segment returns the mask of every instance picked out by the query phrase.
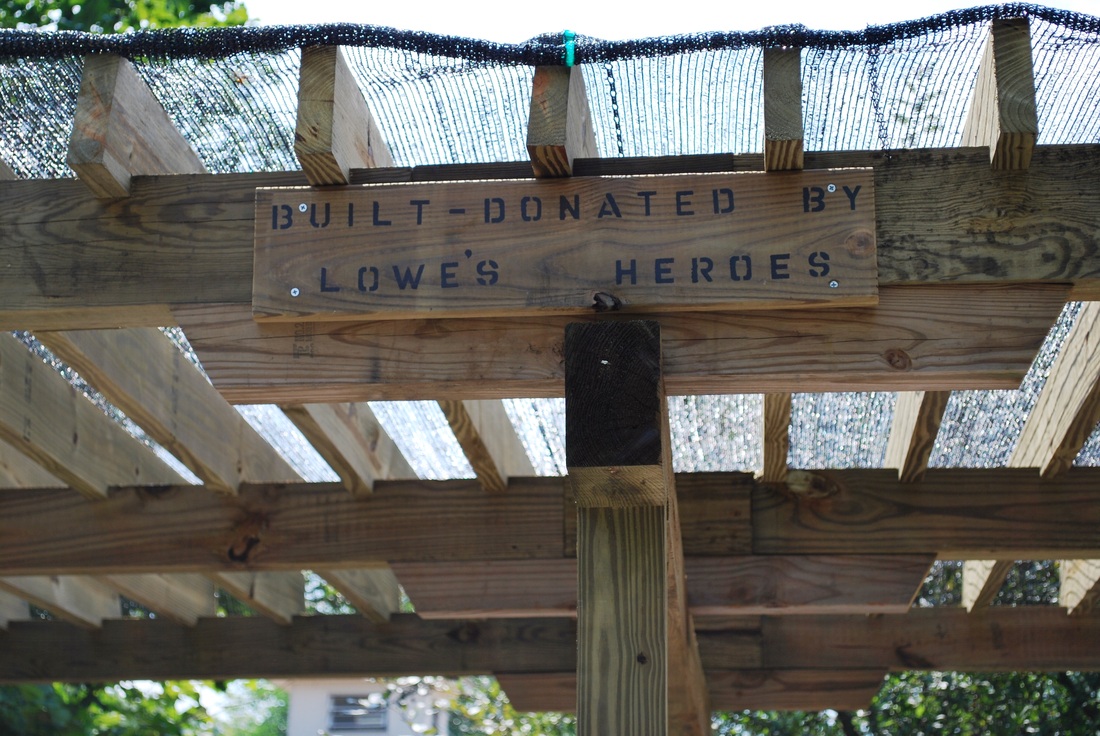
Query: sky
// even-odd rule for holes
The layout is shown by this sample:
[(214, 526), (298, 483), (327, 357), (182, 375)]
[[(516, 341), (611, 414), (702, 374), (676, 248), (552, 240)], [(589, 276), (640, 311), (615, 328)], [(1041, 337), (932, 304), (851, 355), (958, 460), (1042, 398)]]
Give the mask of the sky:
[[(264, 25), (343, 22), (372, 24), (513, 43), (519, 43), (543, 33), (568, 29), (583, 35), (611, 40), (637, 38), (703, 31), (750, 31), (773, 25), (800, 23), (811, 29), (860, 30), (866, 26), (914, 19), (950, 10), (983, 4), (982, 0), (909, 0), (905, 2), (854, 2), (842, 0), (807, 2), (752, 0), (716, 2), (701, 0), (689, 3), (652, 0), (591, 0), (579, 2), (533, 4), (519, 0), (452, 0), (445, 2), (430, 0), (314, 0), (306, 5), (302, 0), (244, 0), (250, 15)], [(1051, 0), (1044, 5), (1100, 16), (1100, 0)], [(668, 12), (683, 7), (687, 12)], [(658, 10), (645, 11), (646, 4)]]

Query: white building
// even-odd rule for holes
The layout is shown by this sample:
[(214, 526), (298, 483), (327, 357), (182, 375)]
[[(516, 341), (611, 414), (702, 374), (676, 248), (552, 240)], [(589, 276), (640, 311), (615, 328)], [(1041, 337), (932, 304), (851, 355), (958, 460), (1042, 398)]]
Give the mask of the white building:
[(447, 733), (448, 703), (452, 693), (448, 683), (404, 678), (391, 683), (369, 679), (328, 679), (288, 680), (279, 683), (289, 694), (288, 723), (287, 736), (416, 736)]

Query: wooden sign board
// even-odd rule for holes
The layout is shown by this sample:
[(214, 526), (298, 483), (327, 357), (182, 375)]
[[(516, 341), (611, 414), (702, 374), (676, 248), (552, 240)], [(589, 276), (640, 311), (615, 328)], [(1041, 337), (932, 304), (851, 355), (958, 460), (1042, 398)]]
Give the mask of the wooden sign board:
[(804, 306), (863, 306), (877, 302), (877, 270), (872, 169), (845, 169), (797, 172), (577, 178), (368, 185), (337, 188), (278, 188), (257, 190), (253, 307), (255, 318), (300, 321), (513, 315), (531, 312), (572, 314), (603, 310), (633, 311), (730, 310)]

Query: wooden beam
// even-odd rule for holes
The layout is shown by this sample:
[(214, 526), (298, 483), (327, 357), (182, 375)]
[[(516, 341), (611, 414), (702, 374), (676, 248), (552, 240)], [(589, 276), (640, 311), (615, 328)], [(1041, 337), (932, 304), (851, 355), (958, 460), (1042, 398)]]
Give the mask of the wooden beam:
[(578, 732), (662, 734), (670, 733), (669, 685), (670, 665), (669, 615), (670, 611), (667, 536), (669, 496), (674, 496), (668, 435), (661, 372), (660, 328), (655, 322), (570, 324), (565, 331), (566, 431), (568, 481), (577, 504), (578, 608)]
[(362, 615), (375, 622), (384, 623), (400, 610), (400, 589), (398, 581), (391, 568), (385, 567), (373, 569), (317, 571), (319, 575), (340, 592)]
[(1038, 132), (1038, 124), (1029, 22), (1027, 18), (993, 20), (985, 47), (962, 139), (963, 146), (989, 146), (992, 168), (1025, 170), (1029, 167)]
[[(679, 314), (659, 317), (666, 337), (665, 374), (669, 395), (801, 391), (1017, 388), (1068, 296), (1063, 286), (1019, 286), (1008, 289), (988, 287), (910, 287), (880, 290), (880, 305), (872, 308), (794, 312)], [(246, 307), (181, 309), (177, 314), (214, 383), (230, 402), (356, 401), (377, 399), (550, 397), (563, 395), (562, 336), (568, 317), (511, 320), (421, 320), (359, 324), (257, 324)]]
[[(865, 670), (749, 670), (708, 673), (707, 683), (711, 704), (715, 710), (801, 710), (805, 711), (866, 709), (881, 687), (886, 673), (884, 669)], [(542, 711), (571, 712), (576, 710), (576, 674), (572, 672), (557, 673), (516, 673), (498, 674), (497, 679), (515, 709), (520, 712)]]
[(47, 471), (89, 497), (103, 497), (109, 485), (132, 484), (179, 483), (184, 480), (154, 455), (152, 450), (137, 441), (70, 385), (55, 371), (13, 337), (4, 334), (0, 339), (0, 438), (39, 464)]
[[(119, 489), (93, 505), (68, 490), (6, 490), (0, 494), (0, 575), (103, 574), (254, 570), (350, 569), (402, 562), (551, 559), (569, 556), (576, 521), (566, 522), (561, 478), (514, 479), (507, 494), (489, 494), (471, 481), (381, 481), (370, 496), (354, 498), (338, 484), (272, 484), (243, 487), (237, 497), (216, 496), (194, 486)], [(893, 470), (793, 471), (787, 487), (756, 483), (748, 473), (678, 475), (677, 482), (685, 555), (692, 557), (746, 555), (939, 555), (941, 559), (1035, 559), (1100, 558), (1100, 469), (1076, 468), (1055, 479), (1042, 479), (1025, 469), (931, 469), (919, 484), (900, 484)]]
[(1000, 469), (995, 472), (960, 469), (929, 469), (921, 482), (900, 484), (893, 469), (867, 471), (822, 471), (790, 473), (786, 487), (757, 486), (753, 493), (754, 552), (758, 554), (790, 554), (937, 553), (941, 559), (1055, 559), (1067, 556), (1061, 549), (1072, 548), (1078, 556), (1089, 557), (1100, 545), (1100, 491), (1088, 485), (1096, 480), (1078, 468), (1055, 479), (1042, 480), (1026, 469)]
[(227, 572), (207, 573), (213, 583), (256, 611), (282, 625), (290, 625), (293, 617), (305, 613), (304, 588), (304, 577), (300, 572), (295, 574), (278, 572), (249, 571), (245, 572)]
[(791, 410), (791, 393), (769, 393), (764, 395), (763, 410), (763, 470), (760, 478), (765, 481), (782, 483), (786, 481), (789, 450), (789, 433)]
[(298, 109), (294, 149), (300, 164), (310, 184), (316, 186), (349, 184), (351, 168), (393, 167), (392, 156), (339, 46), (309, 46), (302, 49), (298, 95)]
[(507, 487), (507, 475), (500, 470), (496, 460), (490, 452), (463, 401), (447, 399), (437, 401), (464, 455), (470, 464), (479, 482), (486, 491), (495, 492), (504, 492)]
[(10, 621), (25, 620), (30, 617), (30, 610), (27, 602), (16, 596), (6, 592), (0, 591), (0, 629), (5, 629)]
[(539, 178), (569, 176), (573, 174), (573, 163), (576, 158), (597, 158), (598, 152), (581, 67), (537, 66), (534, 70), (527, 140), (527, 146), (535, 176)]
[(66, 576), (34, 576), (30, 577), (0, 577), (0, 589), (48, 611), (59, 619), (83, 628), (99, 628), (105, 619), (121, 617), (121, 602), (117, 593), (89, 578)]
[(363, 403), (285, 405), (280, 407), (318, 452), (339, 476), (345, 488), (353, 494), (371, 492), (377, 479), (413, 479), (416, 474), (393, 441), (380, 424), (368, 405)]
[(895, 408), (893, 422), (886, 449), (884, 467), (897, 468), (901, 482), (912, 482), (920, 479), (926, 470), (950, 395), (950, 391), (899, 392)]
[(188, 626), (194, 626), (200, 617), (211, 617), (218, 614), (214, 587), (210, 580), (197, 574), (158, 575), (154, 574), (100, 575), (97, 580), (166, 619)]
[(1022, 430), (1015, 449), (1007, 464), (1012, 467), (1038, 467), (1042, 476), (1053, 476), (1068, 470), (1100, 419), (1100, 302), (1086, 302), (1082, 306), (1075, 323), (1062, 345), (1061, 350), (1050, 370), (1047, 380)]
[[(305, 175), (296, 172), (157, 177), (135, 180), (124, 218), (118, 216), (118, 205), (95, 200), (80, 183), (66, 180), (0, 182), (0, 198), (11, 205), (0, 212), (0, 259), (6, 265), (5, 288), (0, 295), (0, 326), (12, 329), (66, 329), (169, 324), (169, 304), (251, 303), (256, 187), (304, 185)], [(1100, 296), (1100, 263), (1095, 234), (1100, 228), (1100, 214), (1087, 194), (1100, 188), (1100, 146), (1037, 146), (1027, 177), (1008, 177), (990, 170), (985, 151), (960, 149), (806, 154), (808, 169), (874, 165), (880, 286), (922, 283), (1034, 283), (1041, 280), (1076, 284), (1076, 299)], [(758, 155), (617, 160), (585, 159), (583, 173), (590, 176), (691, 171), (761, 170), (764, 158)], [(501, 164), (397, 170), (356, 171), (353, 182), (524, 176), (523, 167)]]
[(763, 53), (763, 67), (764, 125), (765, 130), (764, 147), (765, 170), (770, 171), (798, 170), (803, 168), (804, 158), (801, 67), (801, 48), (764, 48)]
[(36, 462), (5, 442), (0, 442), (0, 488), (57, 488), (66, 487), (66, 484), (51, 474)]
[(111, 199), (129, 196), (132, 178), (139, 175), (196, 174), (205, 173), (205, 167), (188, 142), (171, 121), (163, 107), (140, 77), (129, 60), (116, 55), (89, 55), (84, 58), (84, 66), (75, 114), (75, 120), (66, 160), (82, 182), (98, 198)]
[[(883, 555), (847, 556), (792, 556), (688, 557), (684, 562), (687, 585), (687, 604), (693, 616), (772, 615), (799, 615), (825, 613), (903, 613), (908, 609), (933, 560), (932, 555)], [(577, 601), (577, 565), (574, 559), (545, 560), (495, 560), (460, 562), (409, 562), (393, 566), (421, 618), (575, 616)]]
[(1059, 568), (1061, 580), (1059, 598), (1059, 605), (1065, 607), (1071, 615), (1079, 615), (1093, 612), (1100, 601), (1100, 559), (1062, 561)]
[[(261, 617), (202, 618), (194, 628), (159, 619), (107, 620), (97, 632), (47, 621), (10, 622), (7, 633), (0, 636), (0, 682), (61, 681), (117, 681), (121, 679), (225, 679), (264, 677), (447, 675), (568, 672), (576, 667), (576, 623), (568, 618), (424, 621), (413, 615), (399, 614), (382, 627), (357, 615), (296, 617), (288, 627)], [(727, 671), (779, 670), (923, 670), (985, 672), (1090, 670), (1100, 669), (1100, 616), (1066, 616), (1064, 609), (1053, 606), (992, 607), (980, 615), (970, 615), (959, 607), (914, 609), (903, 615), (780, 616), (696, 621), (704, 669), (711, 677)]]
[(963, 573), (963, 606), (968, 612), (978, 608), (983, 608), (990, 605), (996, 597), (1015, 562), (1014, 560), (968, 560), (964, 562)]
[(494, 400), (439, 400), (439, 404), (479, 481), (487, 491), (502, 491), (506, 489), (509, 477), (534, 475), (535, 471), (502, 403)]
[(200, 372), (158, 329), (144, 328), (126, 330), (41, 333), (37, 336), (57, 356), (72, 367), (156, 441), (196, 474), (209, 488), (222, 492), (235, 492), (241, 481), (287, 481), (300, 479), (298, 475), (274, 448), (265, 441), (217, 392)]

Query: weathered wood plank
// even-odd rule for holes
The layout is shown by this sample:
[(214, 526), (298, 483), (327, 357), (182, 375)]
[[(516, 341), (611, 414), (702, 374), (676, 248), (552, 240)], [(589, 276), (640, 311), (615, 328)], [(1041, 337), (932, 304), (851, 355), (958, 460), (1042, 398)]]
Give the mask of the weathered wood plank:
[[(663, 316), (666, 388), (670, 395), (802, 391), (1016, 388), (1068, 296), (1064, 286), (911, 287), (881, 290), (879, 306), (863, 309)], [(562, 335), (569, 318), (552, 316), (518, 320), (423, 320), (352, 324), (256, 324), (246, 307), (185, 309), (176, 313), (214, 382), (230, 402), (356, 401), (369, 399), (542, 397), (563, 395)], [(607, 315), (592, 320), (618, 319)]]
[(347, 570), (330, 570), (318, 571), (318, 574), (334, 587), (363, 615), (369, 619), (378, 623), (386, 622), (395, 614), (400, 611), (400, 591), (398, 581), (393, 571), (387, 567), (371, 569)]
[[(5, 288), (0, 295), (0, 327), (15, 329), (60, 329), (164, 325), (171, 321), (166, 304), (250, 303), (256, 187), (305, 185), (303, 173), (278, 173), (153, 177), (136, 179), (126, 205), (96, 200), (79, 182), (69, 180), (1, 182), (0, 198), (10, 205), (0, 212), (0, 259), (6, 264)], [(1036, 147), (1027, 178), (991, 170), (985, 150), (955, 149), (878, 152), (808, 153), (808, 168), (875, 167), (876, 214), (880, 285), (942, 282), (1032, 283), (1045, 280), (1076, 284), (1078, 299), (1100, 295), (1100, 249), (1095, 245), (1100, 216), (1089, 193), (1100, 187), (1100, 145)], [(761, 170), (764, 159), (758, 155), (615, 160), (584, 159), (585, 176), (686, 171)], [(416, 170), (355, 170), (354, 181), (407, 181), (419, 172), (437, 178), (493, 178), (522, 175), (523, 165), (501, 164)]]
[(346, 489), (352, 493), (369, 493), (378, 479), (415, 479), (416, 474), (393, 441), (381, 426), (366, 403), (328, 404), (285, 405), (280, 407), (318, 452), (339, 476)]
[(524, 446), (502, 402), (495, 400), (463, 400), (462, 405), (471, 423), (471, 427), (477, 434), (497, 469), (503, 478), (535, 476), (535, 470)]
[(1059, 597), (1059, 605), (1065, 607), (1071, 615), (1079, 615), (1093, 612), (1100, 601), (1100, 560), (1065, 560), (1060, 563), (1060, 573), (1061, 581)]
[[(779, 178), (761, 173), (633, 177), (563, 177), (551, 179), (367, 185), (325, 189), (273, 189), (257, 191), (252, 307), (256, 319), (283, 321), (329, 321), (592, 313), (594, 309), (628, 312), (859, 306), (876, 303), (878, 276), (876, 268), (874, 178), (871, 168), (797, 172)], [(368, 254), (363, 251), (364, 238), (372, 243)]]
[(926, 470), (950, 395), (949, 391), (900, 392), (895, 407), (894, 416), (885, 454), (884, 467), (897, 468), (900, 479), (904, 482), (912, 482), (921, 478)]
[[(905, 615), (764, 617), (761, 636), (764, 667), (782, 669), (887, 668), (892, 671), (922, 670), (986, 672), (1090, 670), (1100, 665), (1100, 616), (1067, 616), (1063, 608), (1052, 606), (998, 606), (985, 609), (981, 614), (971, 614), (960, 608), (914, 608)], [(707, 667), (725, 659), (721, 633), (699, 631), (701, 647)]]
[(1087, 302), (1082, 305), (1075, 322), (1050, 370), (1048, 378), (1021, 432), (1015, 449), (1008, 462), (1010, 467), (1038, 467), (1043, 476), (1058, 475), (1070, 467), (1100, 419), (1100, 302)]
[[(902, 613), (907, 610), (932, 561), (932, 555), (796, 556), (686, 557), (687, 605), (694, 616), (765, 615), (798, 615), (822, 613)], [(577, 612), (577, 569), (575, 559), (548, 560), (496, 560), (461, 562), (409, 562), (393, 566), (421, 618), (572, 616)]]
[(246, 572), (226, 572), (206, 573), (212, 581), (227, 592), (259, 613), (283, 625), (290, 625), (294, 616), (305, 613), (304, 586), (304, 576), (300, 573), (291, 573), (260, 571), (248, 571)]
[(294, 149), (300, 164), (310, 184), (316, 186), (349, 184), (351, 168), (393, 167), (392, 157), (339, 46), (310, 46), (302, 49), (298, 94), (298, 108)]
[(971, 611), (989, 606), (997, 596), (1008, 574), (1015, 562), (1014, 560), (968, 560), (964, 562), (963, 573), (963, 606), (967, 611)]
[(144, 430), (149, 436), (179, 459), (212, 489), (223, 492), (235, 492), (241, 481), (290, 481), (301, 479), (279, 453), (260, 436), (217, 392), (200, 372), (158, 329), (144, 328), (126, 330), (41, 333), (37, 335), (42, 342)]
[(97, 577), (99, 581), (145, 607), (168, 619), (192, 627), (200, 617), (211, 617), (217, 615), (217, 604), (214, 587), (210, 580), (198, 574), (157, 575), (153, 574), (125, 575), (108, 575)]
[(184, 480), (148, 448), (137, 441), (70, 385), (55, 371), (9, 334), (0, 337), (0, 438), (39, 464), (48, 472), (90, 497), (102, 497), (109, 486), (126, 484), (180, 483)]
[(1089, 550), (1100, 550), (1100, 491), (1094, 484), (1098, 477), (1083, 467), (1053, 479), (1042, 479), (1027, 469), (970, 470), (966, 469), (929, 469), (923, 480), (910, 484), (899, 483), (894, 470), (826, 471), (790, 473), (787, 488), (758, 485), (753, 494), (752, 515), (754, 534), (753, 550), (758, 554), (789, 554), (936, 553), (943, 559), (1047, 559), (1065, 557), (1064, 549), (1073, 549), (1086, 558)]
[(84, 58), (84, 68), (76, 107), (74, 126), (68, 149), (67, 162), (82, 182), (97, 197), (107, 199), (125, 197), (131, 192), (131, 177), (142, 175), (205, 173), (204, 165), (128, 60), (116, 55), (89, 55)]
[(594, 158), (598, 156), (596, 142), (581, 67), (539, 66), (534, 70), (527, 139), (527, 147), (535, 177), (539, 178), (569, 176), (573, 174), (573, 161), (578, 158)]
[(446, 399), (437, 401), (463, 453), (473, 469), (478, 480), (486, 491), (495, 492), (504, 492), (507, 487), (507, 477), (498, 464), (497, 460), (489, 450), (487, 445), (466, 406), (470, 402), (454, 399)]
[[(710, 702), (715, 710), (794, 710), (815, 711), (827, 709), (844, 710), (866, 709), (881, 686), (887, 670), (881, 669), (863, 670), (751, 670), (708, 673), (707, 680)], [(519, 673), (498, 674), (497, 679), (516, 710), (522, 712), (538, 711), (571, 712), (576, 710), (576, 674), (572, 672), (531, 674)]]
[(53, 574), (64, 570), (98, 574), (146, 572), (196, 572), (252, 570), (353, 569), (387, 561), (542, 558), (563, 556), (563, 495), (560, 477), (515, 482), (507, 494), (486, 494), (475, 482), (379, 481), (373, 494), (355, 498), (338, 484), (244, 485), (237, 496), (218, 496), (191, 486), (148, 489), (124, 489), (112, 492), (107, 499), (92, 505), (71, 491), (5, 491), (0, 498), (0, 574)]
[(789, 430), (791, 410), (791, 393), (769, 393), (764, 395), (763, 410), (763, 468), (760, 479), (770, 482), (786, 482), (789, 448)]
[(762, 65), (764, 106), (764, 158), (766, 171), (782, 171), (803, 169), (803, 159), (804, 140), (802, 107), (801, 48), (764, 48)]
[(0, 589), (48, 611), (59, 619), (83, 628), (98, 628), (105, 619), (121, 617), (121, 603), (118, 594), (100, 583), (89, 578), (68, 576), (38, 576), (28, 577), (19, 576), (15, 577), (0, 577)]
[(1028, 169), (1038, 132), (1038, 124), (1029, 22), (1027, 18), (993, 20), (980, 65), (962, 140), (963, 146), (988, 146), (993, 169)]

